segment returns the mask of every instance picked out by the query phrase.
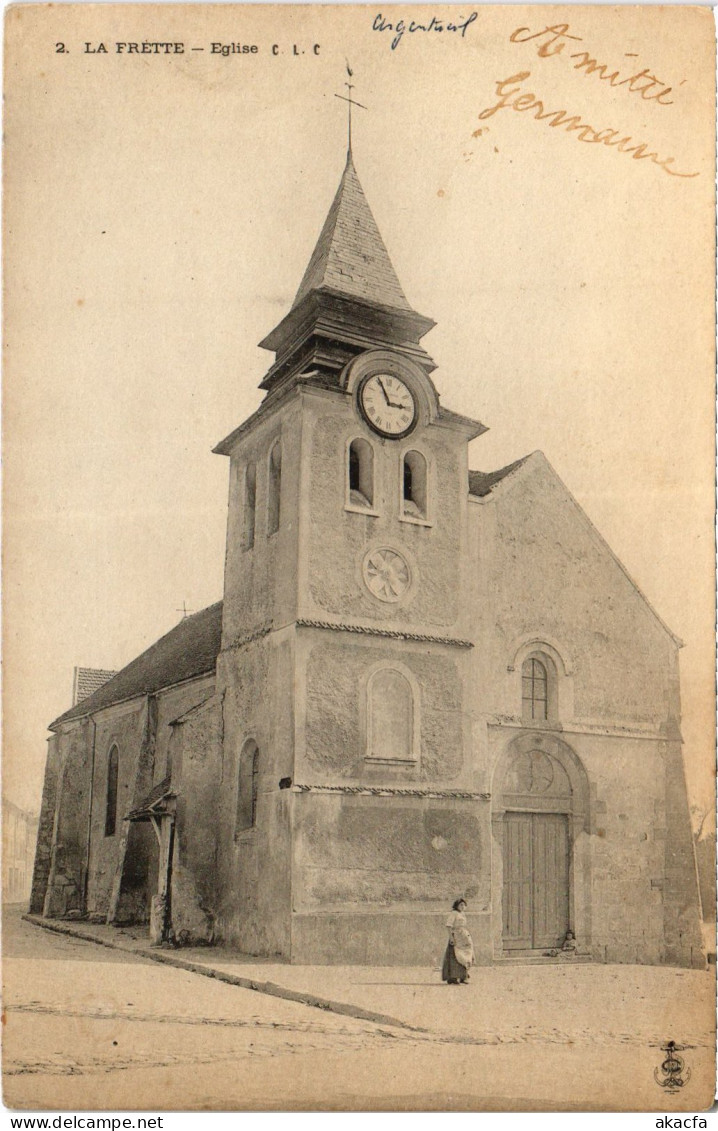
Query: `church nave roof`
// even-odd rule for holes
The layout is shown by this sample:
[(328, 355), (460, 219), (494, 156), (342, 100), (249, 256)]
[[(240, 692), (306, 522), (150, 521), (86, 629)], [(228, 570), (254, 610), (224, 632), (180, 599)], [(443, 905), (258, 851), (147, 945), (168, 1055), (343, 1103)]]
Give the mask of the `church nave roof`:
[(141, 695), (150, 694), (188, 679), (213, 672), (220, 649), (223, 605), (220, 601), (199, 612), (187, 617), (122, 669), (111, 679), (90, 696), (52, 722), (49, 729), (54, 730), (62, 723), (85, 716), (106, 707)]

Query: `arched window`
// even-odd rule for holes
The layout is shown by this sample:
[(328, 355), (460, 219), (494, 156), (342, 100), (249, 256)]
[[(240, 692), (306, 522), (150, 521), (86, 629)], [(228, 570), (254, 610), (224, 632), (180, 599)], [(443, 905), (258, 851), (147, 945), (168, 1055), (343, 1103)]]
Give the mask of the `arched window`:
[(403, 462), (403, 488), (402, 510), (403, 516), (425, 519), (427, 515), (427, 467), (425, 458), (420, 452), (413, 450), (405, 454)]
[(256, 826), (259, 776), (259, 752), (256, 742), (248, 740), (241, 751), (239, 766), (236, 820), (236, 834)]
[(549, 681), (546, 661), (531, 656), (523, 662), (522, 669), (522, 713), (525, 720), (530, 721), (536, 720), (545, 721), (549, 716)]
[(254, 462), (249, 462), (245, 468), (244, 485), (243, 539), (243, 548), (248, 549), (253, 548), (255, 533), (256, 491), (256, 466)]
[(416, 736), (414, 690), (406, 676), (396, 669), (385, 667), (374, 672), (367, 685), (367, 758), (387, 762), (414, 762), (416, 758)]
[(349, 447), (348, 458), (348, 500), (351, 505), (361, 507), (371, 507), (373, 503), (374, 492), (373, 475), (373, 448), (367, 440), (362, 438), (357, 438), (352, 441)]
[(282, 455), (280, 442), (276, 441), (271, 450), (269, 461), (269, 472), (267, 512), (267, 532), (271, 535), (279, 529), (280, 521), (281, 491), (281, 467)]
[(118, 798), (118, 769), (119, 755), (117, 746), (113, 744), (108, 757), (105, 823), (105, 837), (114, 836), (116, 830)]

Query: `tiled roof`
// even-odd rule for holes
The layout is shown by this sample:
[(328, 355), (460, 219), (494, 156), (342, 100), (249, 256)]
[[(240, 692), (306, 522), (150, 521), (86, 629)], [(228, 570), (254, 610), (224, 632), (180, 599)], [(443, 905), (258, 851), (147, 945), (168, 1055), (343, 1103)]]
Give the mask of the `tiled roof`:
[(161, 804), (171, 793), (171, 775), (168, 775), (150, 791), (150, 793), (128, 814), (126, 819), (133, 820), (146, 820), (150, 818), (151, 813), (161, 811)]
[(387, 251), (358, 179), (350, 152), (339, 187), (293, 304), (293, 309), (313, 290), (328, 289), (392, 308), (411, 310), (392, 265)]
[(75, 667), (74, 672), (73, 697), (73, 706), (87, 698), (117, 674), (117, 671), (79, 667)]
[(221, 641), (222, 601), (184, 619), (180, 623), (85, 700), (63, 714), (50, 725), (51, 730), (63, 722), (78, 718), (113, 704), (144, 694), (149, 694), (179, 682), (214, 671)]
[(525, 456), (509, 465), (492, 472), (468, 471), (469, 493), (474, 496), (483, 497), (489, 494), (493, 487), (511, 473), (525, 463), (529, 457)]

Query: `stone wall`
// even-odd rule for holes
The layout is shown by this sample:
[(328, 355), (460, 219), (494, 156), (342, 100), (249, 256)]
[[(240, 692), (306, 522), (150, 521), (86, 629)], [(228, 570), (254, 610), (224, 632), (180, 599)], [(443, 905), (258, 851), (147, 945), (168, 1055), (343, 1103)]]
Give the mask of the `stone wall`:
[[(289, 815), (290, 790), (280, 787), (280, 782), (291, 781), (293, 773), (294, 738), (294, 629), (281, 632), (272, 633), (242, 648), (224, 651), (218, 660), (217, 687), (222, 704), (222, 755), (218, 812), (218, 899), (215, 926), (217, 937), (241, 947), (246, 953), (290, 956), (291, 849)], [(258, 747), (258, 789), (256, 823), (252, 828), (239, 829), (237, 820), (240, 758), (250, 742)]]
[[(485, 764), (495, 807), (499, 802), (495, 769), (507, 747), (522, 734), (539, 746), (543, 740), (566, 742), (584, 769), (589, 785), (585, 823), (574, 829), (572, 868), (572, 924), (582, 945), (598, 960), (613, 962), (700, 962), (698, 904), (690, 825), (680, 753), (677, 643), (640, 594), (541, 455), (537, 453), (482, 501), (471, 505), (472, 538), (475, 555), (473, 606), (477, 616), (476, 648), (472, 654), (474, 745), (479, 762)], [(522, 717), (521, 674), (523, 658), (537, 651), (546, 655), (556, 678), (549, 692), (556, 697), (554, 718), (532, 724)], [(501, 831), (496, 829), (493, 884), (494, 953), (501, 953)]]
[(678, 742), (667, 742), (664, 746), (666, 831), (665, 850), (664, 924), (666, 961), (679, 965), (702, 967), (705, 960), (700, 922), (700, 897), (697, 888), (697, 872), (695, 850), (691, 826), (681, 747)]
[(663, 932), (663, 897), (666, 818), (664, 799), (665, 766), (660, 743), (640, 740), (587, 737), (575, 740), (592, 784), (594, 820), (590, 831), (592, 932), (591, 953), (603, 961), (658, 963), (665, 959)]
[(560, 723), (565, 726), (573, 720), (605, 726), (643, 729), (655, 735), (674, 716), (677, 679), (677, 643), (663, 626), (540, 453), (535, 453), (516, 473), (499, 483), (485, 500), (471, 503), (472, 546), (474, 554), (472, 607), (475, 615), (476, 679), (481, 711), (521, 721), (521, 674), (518, 653), (522, 642), (533, 639), (553, 643), (560, 654), (559, 675), (566, 675), (570, 684), (570, 715), (561, 710)]
[[(147, 699), (142, 698), (98, 712), (95, 720), (95, 752), (87, 911), (93, 915), (116, 918), (123, 922), (143, 920), (148, 916), (147, 863), (142, 867), (139, 861), (131, 871), (130, 892), (126, 892), (125, 905), (118, 908), (119, 884), (129, 838), (137, 849), (152, 845), (144, 837), (136, 844), (140, 830), (131, 829), (125, 818), (137, 800), (137, 782), (147, 722)], [(114, 745), (118, 751), (117, 817), (113, 835), (106, 836), (108, 759)]]
[[(194, 680), (154, 696), (142, 697), (106, 708), (89, 717), (66, 723), (50, 741), (40, 830), (33, 907), (51, 916), (85, 913), (115, 922), (145, 922), (149, 917), (149, 900), (157, 885), (157, 842), (150, 825), (127, 821), (128, 812), (138, 806), (169, 769), (170, 722), (212, 693), (214, 676)], [(115, 830), (107, 834), (108, 764), (113, 746), (119, 753)]]
[(46, 895), (51, 865), (59, 773), (58, 737), (53, 734), (48, 740), (48, 747), (43, 786), (43, 790), (33, 873), (30, 903), (30, 913), (42, 915)]
[[(178, 789), (170, 756), (170, 745), (173, 732), (172, 722), (201, 703), (211, 694), (214, 686), (214, 676), (206, 676), (172, 687), (144, 700), (142, 714), (137, 716), (135, 729), (127, 733), (126, 746), (128, 758), (133, 764), (133, 783), (128, 795), (132, 798), (123, 815), (142, 804), (151, 789), (171, 774), (173, 792)], [(150, 898), (157, 892), (159, 855), (156, 835), (149, 822), (131, 822), (123, 821), (116, 849), (114, 878), (107, 914), (115, 922), (149, 922)]]
[[(599, 961), (659, 963), (667, 959), (663, 938), (666, 818), (664, 801), (665, 767), (660, 741), (563, 733), (559, 744), (568, 749), (585, 776), (585, 785), (573, 779), (573, 819), (569, 808), (571, 857), (569, 922), (581, 949)], [(495, 829), (494, 854), (494, 957), (502, 954), (501, 909), (502, 885), (502, 829), (499, 821)], [(529, 732), (496, 726), (491, 732), (491, 748), (497, 763), (515, 743), (517, 734), (529, 738)], [(554, 741), (548, 731), (531, 738), (546, 750)], [(491, 805), (496, 809), (501, 803), (501, 784), (496, 775)]]
[[(270, 414), (250, 433), (240, 438), (231, 458), (223, 614), (223, 648), (230, 648), (274, 624), (281, 625), (292, 619), (296, 609), (297, 548), (298, 526), (297, 515), (301, 433), (301, 423), (296, 402), (280, 414)], [(277, 532), (268, 533), (268, 493), (270, 452), (276, 441), (280, 441), (282, 454), (280, 523)], [(245, 469), (250, 462), (256, 466), (256, 494), (254, 544), (248, 549), (243, 536), (245, 501)]]
[(308, 793), (294, 796), (294, 887), (293, 906), (300, 911), (316, 911), (386, 907), (435, 911), (450, 905), (459, 893), (473, 898), (478, 892), (478, 879), (489, 867), (481, 825), (481, 803), (434, 798)]
[[(306, 583), (300, 583), (301, 616), (379, 622), (386, 627), (432, 626), (434, 631), (447, 630), (462, 619), (462, 553), (465, 543), (466, 489), (466, 439), (447, 430), (420, 427), (404, 442), (384, 440), (369, 431), (358, 419), (351, 399), (346, 397), (332, 409), (316, 398), (306, 398), (304, 449), (308, 489), (302, 495), (302, 520), (306, 551)], [(394, 604), (382, 603), (370, 595), (361, 578), (362, 560), (368, 549), (385, 544), (402, 552), (412, 571), (412, 585), (406, 599)], [(371, 516), (347, 510), (347, 451), (351, 439), (362, 436), (373, 445), (374, 493)], [(427, 462), (429, 526), (400, 519), (403, 477), (403, 453), (407, 450), (420, 450)]]
[(470, 780), (466, 773), (463, 686), (466, 658), (464, 649), (303, 628), (296, 683), (304, 703), (304, 726), (299, 739), (304, 754), (297, 759), (296, 778), (303, 781), (382, 780), (382, 771), (366, 765), (367, 745), (367, 680), (375, 665), (386, 663), (409, 671), (416, 681), (416, 710), (419, 716), (420, 738), (417, 765), (402, 772), (414, 779), (455, 785)]
[[(417, 966), (434, 971), (438, 981), (448, 936), (446, 923), (451, 903), (435, 913), (405, 912), (401, 907), (371, 912), (361, 908), (351, 913), (308, 914), (296, 912), (292, 918), (292, 961), (297, 964), (326, 965)], [(475, 946), (480, 930), (478, 917), (469, 912), (466, 917)]]
[(84, 905), (87, 876), (87, 858), (92, 748), (92, 726), (89, 720), (81, 719), (69, 725), (63, 733), (57, 736), (58, 782), (50, 869), (43, 911), (47, 917), (61, 917), (71, 912), (81, 912)]
[(342, 794), (305, 793), (293, 795), (293, 872), (292, 961), (298, 963), (439, 966), (447, 940), (446, 919), (455, 898), (465, 895), (471, 907), (470, 924), (474, 930), (480, 919), (472, 910), (486, 905), (489, 897), (490, 854), (488, 804), (473, 800)]
[(218, 897), (218, 854), (219, 848), (217, 814), (221, 783), (222, 735), (222, 703), (213, 696), (185, 714), (174, 726), (171, 744), (173, 787), (178, 793), (176, 813), (176, 829), (172, 870), (171, 916), (175, 936), (185, 942), (201, 941), (212, 942), (215, 935), (214, 923)]

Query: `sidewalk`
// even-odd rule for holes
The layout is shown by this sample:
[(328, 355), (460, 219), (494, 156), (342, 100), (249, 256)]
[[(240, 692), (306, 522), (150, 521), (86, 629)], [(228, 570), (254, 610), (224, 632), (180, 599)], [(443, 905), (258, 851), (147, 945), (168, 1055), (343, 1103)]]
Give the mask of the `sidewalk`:
[(23, 917), (39, 927), (97, 943), (249, 989), (420, 1035), (463, 1044), (500, 1045), (522, 1043), (659, 1046), (671, 1037), (696, 1047), (713, 1048), (712, 972), (668, 967), (586, 964), (515, 965), (473, 968), (468, 986), (447, 986), (441, 982), (438, 967), (294, 966), (248, 956), (227, 948), (152, 948), (140, 929), (110, 927), (77, 921), (49, 921), (36, 916)]

